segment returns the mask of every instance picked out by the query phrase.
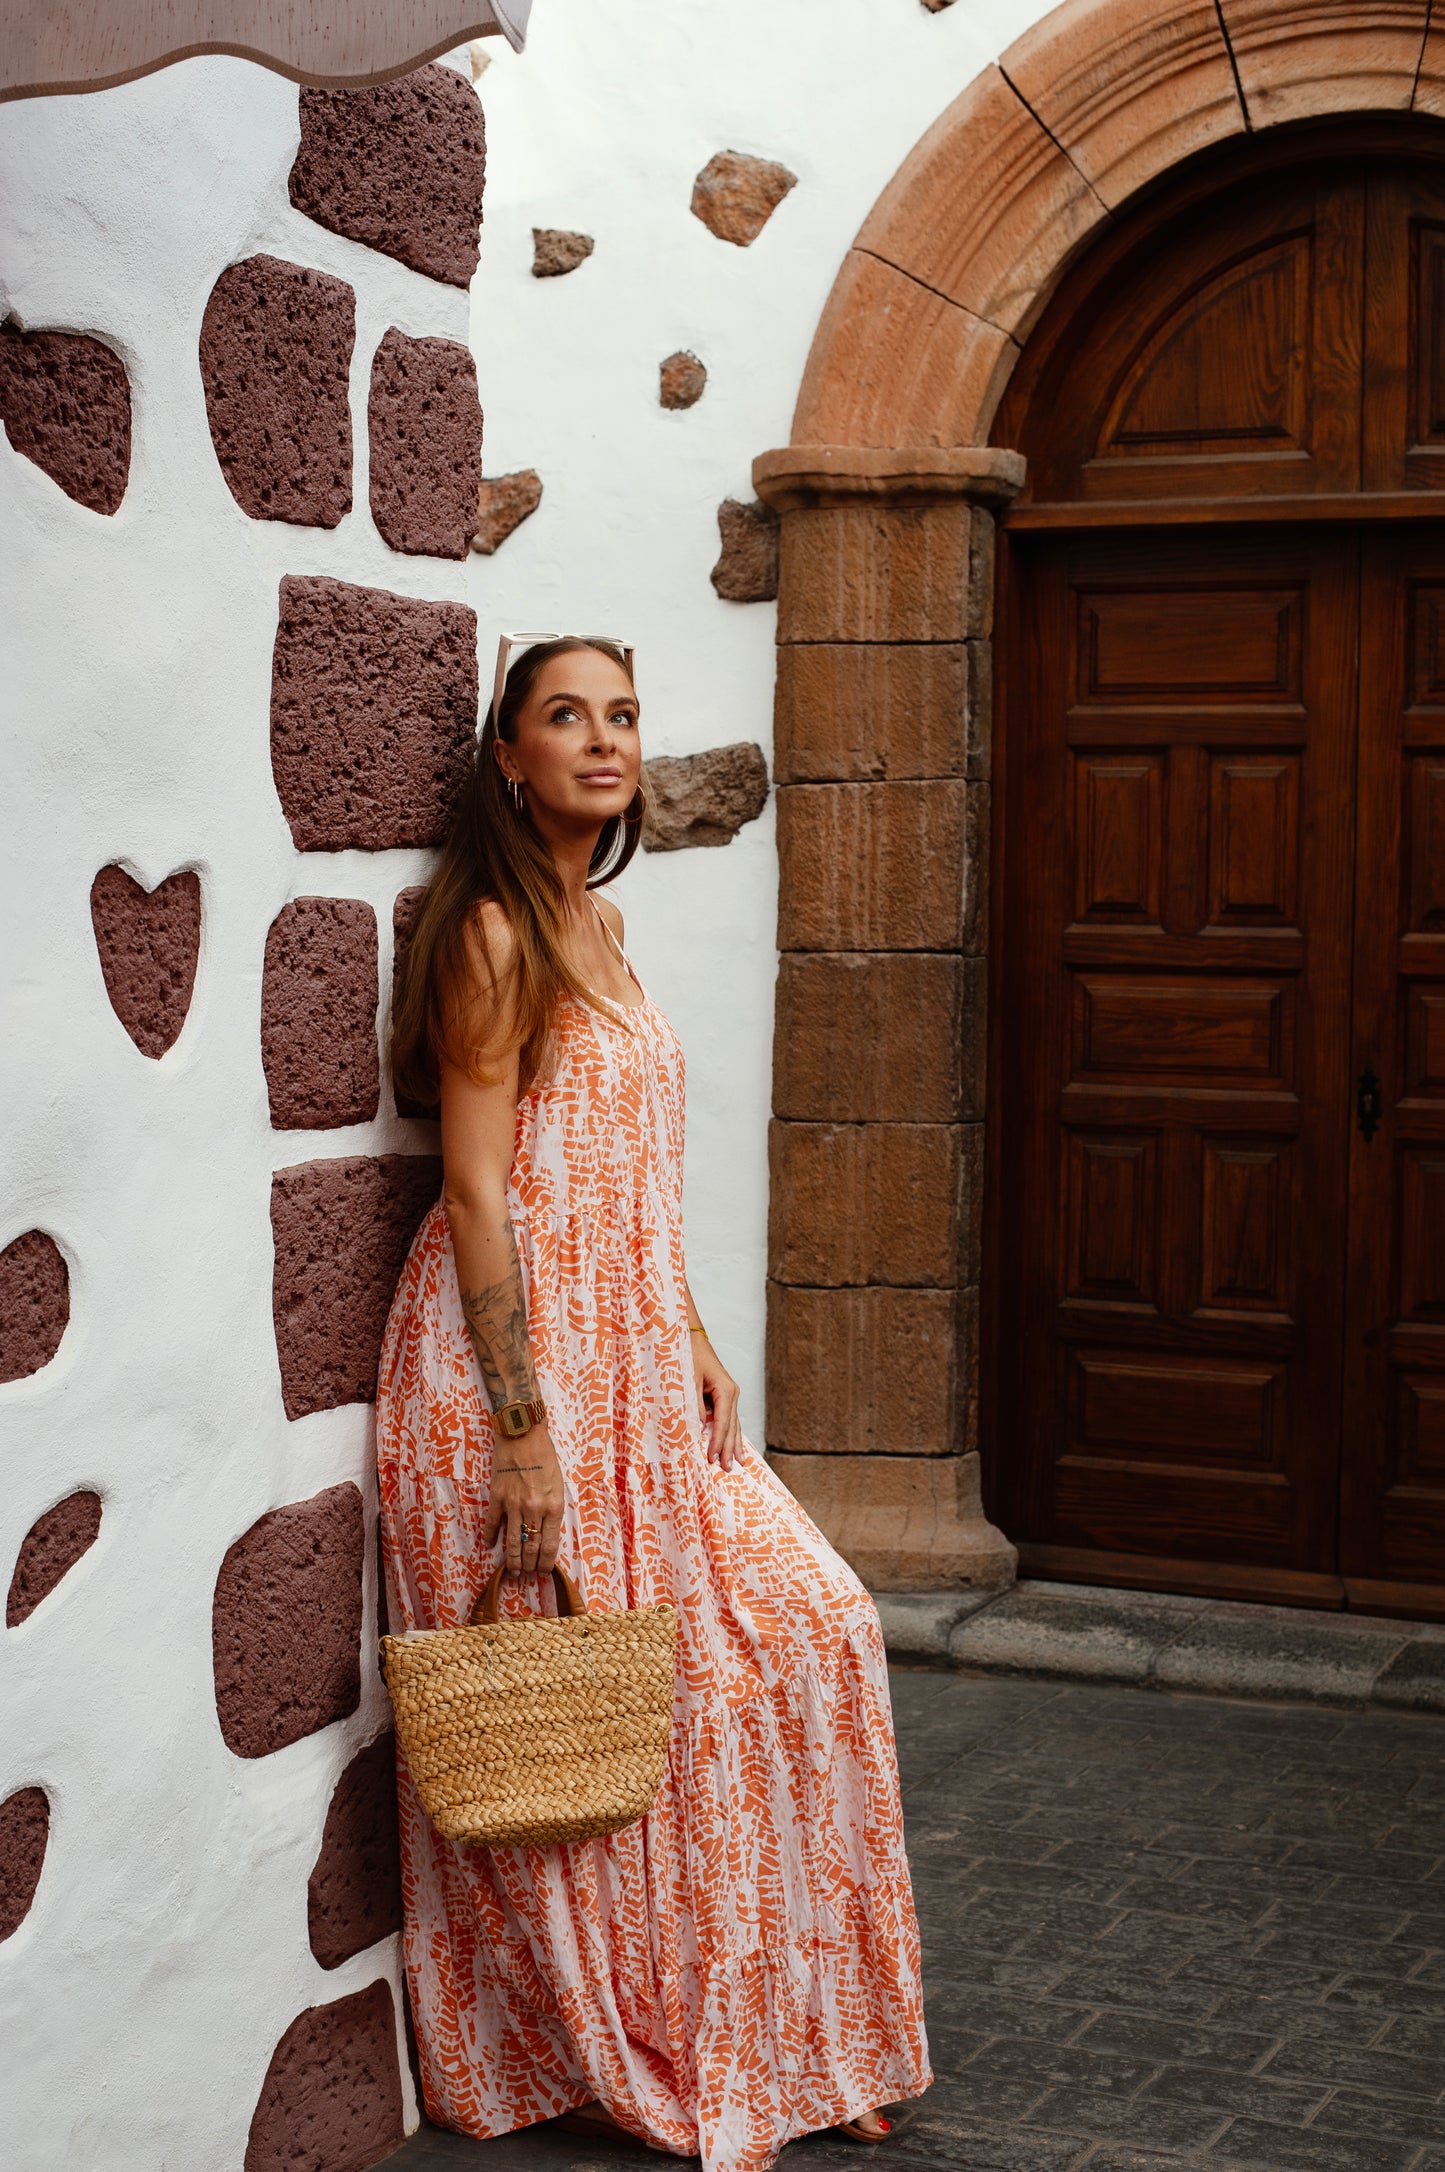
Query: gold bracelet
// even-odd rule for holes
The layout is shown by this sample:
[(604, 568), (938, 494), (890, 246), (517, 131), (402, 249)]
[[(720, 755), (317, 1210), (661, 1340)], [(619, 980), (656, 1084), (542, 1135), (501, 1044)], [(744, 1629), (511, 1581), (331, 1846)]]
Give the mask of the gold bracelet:
[(518, 1439), (526, 1435), (532, 1428), (545, 1423), (547, 1412), (545, 1403), (540, 1397), (513, 1401), (493, 1411), (493, 1423), (497, 1431), (511, 1439)]
[(703, 1325), (699, 1324), (695, 1326), (690, 1325), (689, 1330), (690, 1334), (700, 1334), (706, 1336), (707, 1331)]

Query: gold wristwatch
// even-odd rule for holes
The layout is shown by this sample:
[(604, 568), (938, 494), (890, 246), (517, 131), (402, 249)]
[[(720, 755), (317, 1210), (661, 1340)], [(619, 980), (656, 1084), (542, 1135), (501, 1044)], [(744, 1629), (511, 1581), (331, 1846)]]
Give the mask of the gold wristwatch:
[(533, 1428), (545, 1422), (547, 1413), (545, 1403), (540, 1397), (528, 1400), (517, 1400), (502, 1406), (493, 1413), (493, 1423), (496, 1430), (512, 1439), (521, 1438)]

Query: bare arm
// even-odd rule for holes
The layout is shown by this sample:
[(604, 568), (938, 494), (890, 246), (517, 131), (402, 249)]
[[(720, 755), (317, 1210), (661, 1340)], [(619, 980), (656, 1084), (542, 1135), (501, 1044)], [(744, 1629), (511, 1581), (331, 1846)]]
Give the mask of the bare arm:
[[(441, 1063), (441, 1113), (444, 1172), (443, 1201), (450, 1229), (462, 1308), (491, 1409), (538, 1396), (516, 1240), (507, 1209), (506, 1193), (513, 1151), (518, 1081), (516, 1051), (498, 1058), (486, 1083), (479, 1084), (453, 1063)], [(564, 1488), (549, 1429), (544, 1423), (514, 1441), (498, 1433), (483, 1540), (489, 1548), (505, 1526), (507, 1564), (511, 1571), (552, 1568), (561, 1534)], [(489, 924), (500, 969), (505, 963), (506, 930)], [(508, 1022), (504, 1017), (497, 1030), (504, 1045)]]
[(743, 1445), (739, 1416), (740, 1389), (718, 1357), (702, 1327), (690, 1288), (685, 1282), (691, 1343), (700, 1414), (713, 1420), (709, 1448), (709, 1460), (720, 1464), (724, 1471), (730, 1470)]

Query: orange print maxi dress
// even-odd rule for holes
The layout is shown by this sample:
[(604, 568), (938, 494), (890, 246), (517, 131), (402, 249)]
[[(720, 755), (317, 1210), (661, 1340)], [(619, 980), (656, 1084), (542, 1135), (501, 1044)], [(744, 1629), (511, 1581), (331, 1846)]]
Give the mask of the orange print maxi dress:
[[(614, 1020), (564, 997), (549, 1075), (520, 1101), (508, 1198), (523, 1267), (532, 1350), (567, 1491), (562, 1556), (594, 1610), (671, 1601), (679, 1613), (678, 1684), (667, 1768), (652, 1810), (623, 1832), (574, 1845), (482, 1849), (446, 1842), (428, 1825), (403, 1764), (399, 1773), (407, 1968), (428, 2115), (443, 2126), (484, 2138), (515, 2130), (595, 2098), (640, 2138), (719, 2172), (761, 2172), (788, 2139), (923, 2091), (931, 2080), (921, 2003), (917, 1930), (904, 1848), (885, 1662), (877, 1615), (865, 1589), (751, 1447), (727, 1473), (708, 1462), (687, 1329), (681, 1206), (684, 1107), (682, 1050), (662, 1014), (646, 998)], [(489, 1412), (462, 1315), (447, 1223), (437, 1205), (414, 1240), (386, 1329), (377, 1408), (381, 1499), (391, 1628), (434, 1629), (463, 1623), (493, 1561), (481, 1541), (494, 1446)], [(550, 1578), (505, 1583), (507, 1611), (552, 1604)]]

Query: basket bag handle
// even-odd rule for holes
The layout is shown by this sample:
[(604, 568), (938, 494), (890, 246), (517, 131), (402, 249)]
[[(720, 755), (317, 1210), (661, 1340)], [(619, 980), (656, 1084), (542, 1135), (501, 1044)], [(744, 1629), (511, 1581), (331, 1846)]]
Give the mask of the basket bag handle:
[[(494, 1568), (471, 1613), (468, 1626), (499, 1623), (499, 1593), (506, 1566), (504, 1561)], [(559, 1562), (551, 1571), (557, 1600), (558, 1615), (566, 1617), (584, 1616), (587, 1611), (581, 1590)]]

